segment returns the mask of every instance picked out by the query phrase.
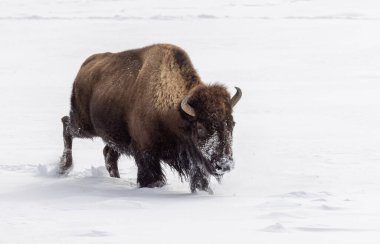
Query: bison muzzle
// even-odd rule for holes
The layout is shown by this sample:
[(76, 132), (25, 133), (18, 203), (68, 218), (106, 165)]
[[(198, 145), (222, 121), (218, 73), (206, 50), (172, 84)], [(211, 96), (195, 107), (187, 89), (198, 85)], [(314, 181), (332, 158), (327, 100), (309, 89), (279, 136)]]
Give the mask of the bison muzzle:
[(59, 174), (67, 174), (72, 167), (72, 138), (87, 138), (100, 137), (106, 144), (103, 151), (106, 167), (111, 177), (120, 177), (117, 162), (121, 154), (134, 157), (138, 169), (137, 182), (140, 187), (162, 187), (167, 181), (160, 163), (165, 163), (178, 172), (181, 178), (189, 179), (191, 191), (202, 190), (212, 192), (209, 186), (210, 175), (219, 179), (234, 166), (232, 151), (232, 134), (235, 123), (232, 116), (232, 110), (242, 96), (241, 90), (236, 88), (237, 92), (232, 98), (225, 87), (221, 85), (204, 85), (185, 51), (173, 45), (165, 44), (157, 44), (152, 46), (116, 53), (105, 53), (92, 55), (83, 63), (75, 79), (72, 90), (70, 115), (62, 118), (63, 126), (64, 150), (59, 167)]

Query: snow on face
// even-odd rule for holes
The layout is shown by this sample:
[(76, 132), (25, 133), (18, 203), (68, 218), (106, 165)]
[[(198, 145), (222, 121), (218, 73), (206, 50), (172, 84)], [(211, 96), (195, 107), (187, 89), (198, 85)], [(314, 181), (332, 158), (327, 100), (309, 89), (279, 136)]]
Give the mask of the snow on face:
[(200, 147), (202, 155), (208, 160), (210, 161), (212, 157), (212, 155), (216, 153), (217, 146), (218, 146), (220, 141), (218, 136), (217, 135), (216, 130), (210, 137), (206, 139), (206, 141), (203, 146)]
[[(212, 166), (215, 167), (215, 172), (218, 174), (222, 174), (229, 170), (233, 168), (233, 162), (232, 157), (231, 150), (226, 150), (225, 146), (226, 147), (230, 147), (231, 143), (232, 133), (228, 132), (227, 133), (225, 140), (221, 145), (222, 140), (221, 140), (216, 131), (214, 131), (210, 137), (206, 139), (204, 144), (200, 148), (203, 157), (206, 158), (210, 163), (212, 160), (216, 160)], [(221, 146), (224, 147), (225, 148), (221, 148)]]

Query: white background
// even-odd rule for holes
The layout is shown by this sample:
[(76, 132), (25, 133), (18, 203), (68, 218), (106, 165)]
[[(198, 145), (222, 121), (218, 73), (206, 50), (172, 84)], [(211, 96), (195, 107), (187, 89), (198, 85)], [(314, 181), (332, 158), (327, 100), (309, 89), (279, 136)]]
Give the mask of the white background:
[[(0, 243), (250, 243), (380, 243), (380, 1), (330, 0), (204, 0), (182, 1), (127, 0), (121, 1), (89, 0), (53, 1), (1, 0), (0, 6)], [(180, 181), (176, 174), (167, 169), (168, 185), (160, 189), (140, 189), (136, 187), (136, 167), (133, 160), (125, 157), (120, 160), (121, 179), (110, 178), (104, 167), (102, 152), (103, 144), (100, 140), (74, 140), (74, 169), (68, 177), (56, 177), (53, 173), (63, 148), (61, 117), (68, 114), (72, 82), (82, 62), (93, 53), (110, 51), (115, 52), (140, 47), (154, 43), (173, 43), (186, 50), (205, 83), (221, 82), (234, 94), (233, 86), (240, 86), (244, 95), (235, 110), (234, 153), (237, 168), (225, 176), (222, 185), (211, 182), (216, 195), (190, 194), (188, 183)]]

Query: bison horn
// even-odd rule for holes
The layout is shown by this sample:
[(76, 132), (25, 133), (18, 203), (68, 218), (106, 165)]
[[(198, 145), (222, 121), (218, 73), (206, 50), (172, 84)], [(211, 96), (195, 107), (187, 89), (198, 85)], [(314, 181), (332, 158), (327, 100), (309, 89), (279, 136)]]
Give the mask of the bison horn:
[(193, 117), (195, 117), (195, 112), (193, 108), (188, 104), (188, 100), (190, 97), (191, 96), (187, 96), (182, 100), (181, 105), (181, 109), (187, 114)]
[(242, 96), (242, 92), (240, 88), (236, 87), (235, 88), (237, 91), (235, 95), (231, 98), (231, 104), (233, 108), (237, 103), (238, 103)]

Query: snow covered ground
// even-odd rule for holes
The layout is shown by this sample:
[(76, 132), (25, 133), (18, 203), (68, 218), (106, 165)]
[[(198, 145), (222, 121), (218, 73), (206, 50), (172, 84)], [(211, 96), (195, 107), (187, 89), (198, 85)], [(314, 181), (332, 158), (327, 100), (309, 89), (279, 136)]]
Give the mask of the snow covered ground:
[[(183, 243), (380, 243), (380, 1), (370, 0), (260, 0), (124, 1), (87, 0), (53, 1), (1, 0), (0, 5), (0, 153), (0, 243)], [(216, 195), (190, 194), (188, 185), (167, 169), (168, 185), (160, 189), (140, 189), (136, 187), (136, 167), (131, 159), (123, 158), (119, 163), (122, 179), (109, 178), (104, 166), (101, 140), (74, 140), (74, 169), (68, 177), (58, 178), (51, 173), (57, 163), (63, 147), (60, 118), (68, 113), (71, 84), (81, 63), (92, 53), (124, 50), (162, 42), (174, 43), (186, 49), (204, 81), (225, 83), (234, 93), (233, 86), (242, 87), (243, 97), (235, 111), (234, 153), (237, 168), (225, 176), (222, 184), (212, 183)]]

